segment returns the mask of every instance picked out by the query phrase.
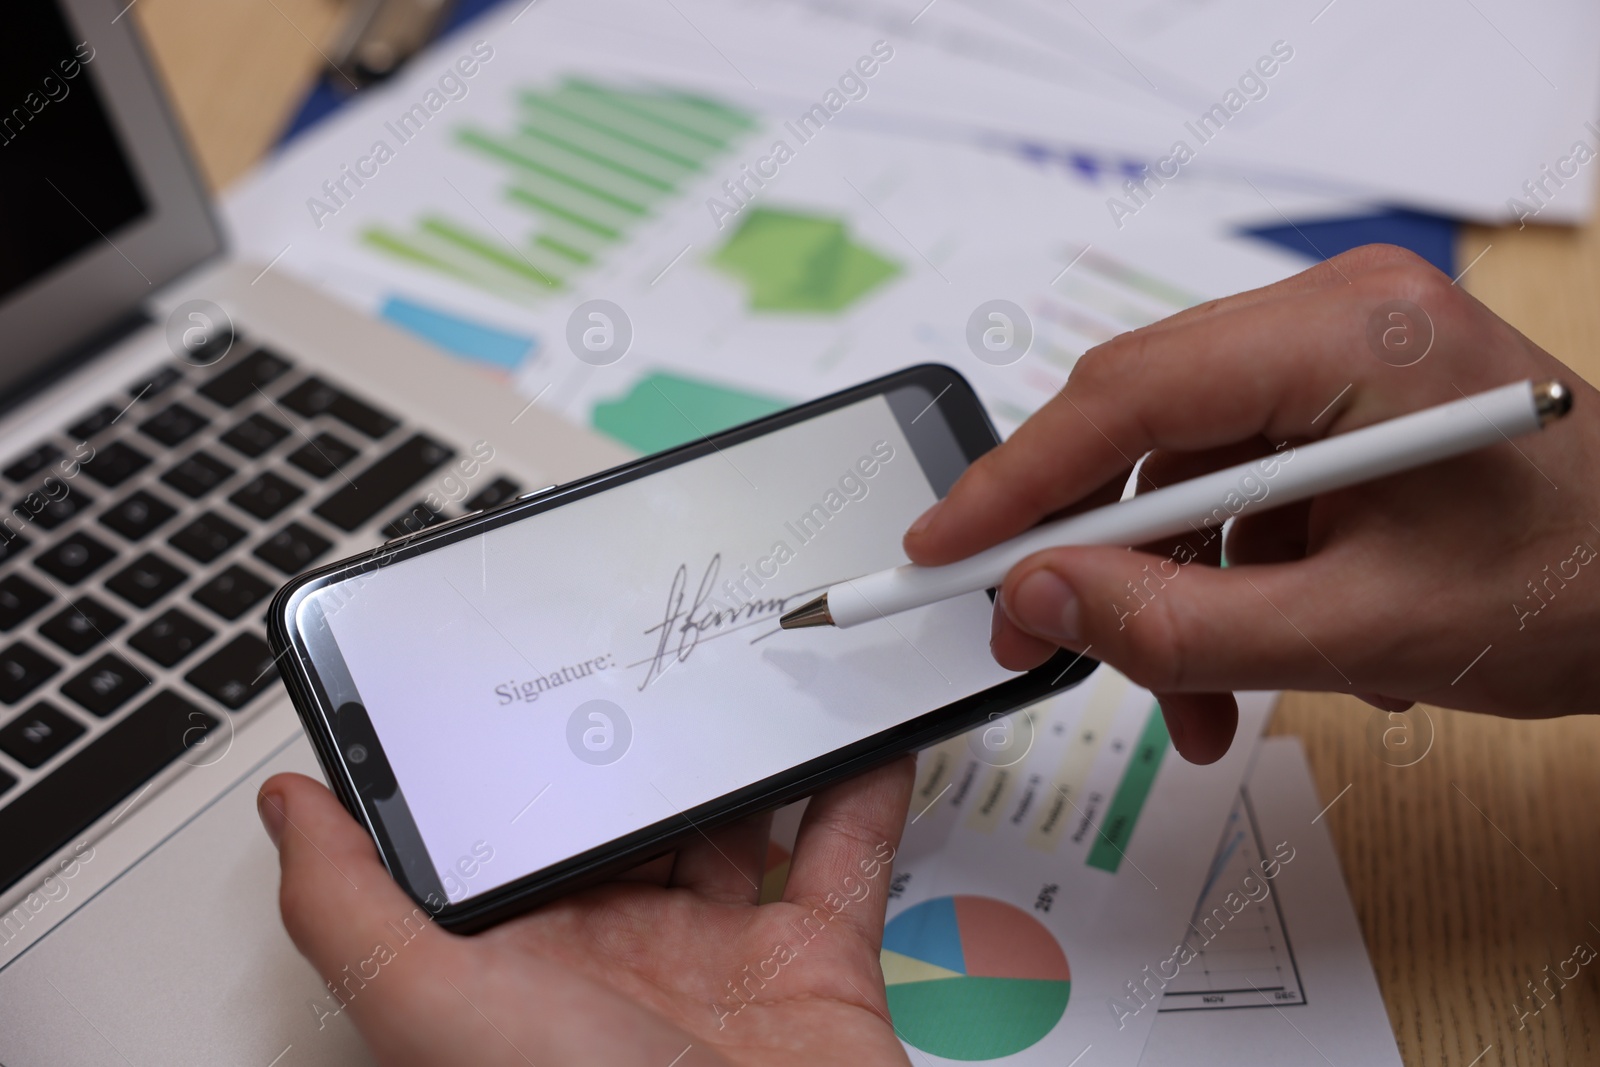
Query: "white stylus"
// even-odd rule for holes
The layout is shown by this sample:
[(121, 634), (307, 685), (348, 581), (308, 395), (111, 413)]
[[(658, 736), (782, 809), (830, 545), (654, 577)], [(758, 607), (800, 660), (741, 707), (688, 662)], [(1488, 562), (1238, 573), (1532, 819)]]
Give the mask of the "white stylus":
[(1014, 565), (1046, 548), (1081, 545), (1134, 545), (1153, 541), (1445, 459), (1536, 430), (1570, 411), (1573, 393), (1557, 380), (1538, 384), (1526, 380), (1458, 400), (1219, 471), (1043, 525), (959, 562), (931, 568), (909, 564), (835, 584), (822, 595), (781, 616), (782, 629), (830, 625), (843, 628), (999, 585)]

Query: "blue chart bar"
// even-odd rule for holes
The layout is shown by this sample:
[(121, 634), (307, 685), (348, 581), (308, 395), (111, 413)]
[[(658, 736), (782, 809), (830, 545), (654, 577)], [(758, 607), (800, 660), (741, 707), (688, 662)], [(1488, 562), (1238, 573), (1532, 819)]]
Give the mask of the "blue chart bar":
[(518, 368), (537, 346), (534, 339), (499, 330), (397, 297), (389, 297), (379, 312), (382, 318), (457, 356), (509, 371)]

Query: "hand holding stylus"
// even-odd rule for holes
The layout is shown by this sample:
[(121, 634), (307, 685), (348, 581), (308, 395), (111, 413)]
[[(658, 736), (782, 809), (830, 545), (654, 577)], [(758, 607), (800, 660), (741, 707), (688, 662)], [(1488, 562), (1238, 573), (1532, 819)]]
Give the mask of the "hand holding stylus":
[[(1208, 527), (1142, 547), (1052, 547), (1013, 566), (1001, 587), (992, 644), (997, 661), (1015, 670), (1035, 666), (1058, 648), (1089, 652), (1159, 693), (1178, 750), (1206, 762), (1226, 752), (1235, 725), (1232, 689), (1281, 688), (1347, 691), (1389, 710), (1417, 701), (1525, 717), (1590, 710), (1600, 672), (1591, 651), (1600, 626), (1600, 572), (1588, 574), (1600, 542), (1600, 484), (1592, 472), (1600, 450), (1600, 394), (1409, 252), (1370, 246), (1272, 286), (1208, 304), (1104, 344), (1084, 356), (1067, 387), (1004, 444), (977, 462), (904, 539), (914, 563), (941, 566), (980, 552), (1066, 510), (1079, 511), (1115, 501), (1135, 459), (1152, 452), (1140, 469), (1139, 492), (1452, 401), (1518, 379), (1561, 380), (1574, 390), (1573, 412), (1559, 428), (1238, 520), (1229, 530), (1226, 568), (1219, 568), (1221, 538)], [(1431, 345), (1417, 362), (1368, 343), (1371, 320), (1399, 299), (1423, 310), (1410, 341), (1428, 332)]]
[[(1417, 700), (1524, 717), (1590, 710), (1600, 681), (1600, 569), (1593, 566), (1600, 543), (1600, 394), (1429, 267), (1394, 249), (1368, 247), (1270, 287), (1191, 310), (1088, 353), (1065, 391), (974, 468), (905, 537), (916, 563), (943, 565), (1007, 540), (1058, 514), (1115, 502), (1134, 460), (1149, 452), (1138, 477), (1146, 490), (1520, 380), (1567, 382), (1575, 395), (1559, 433), (1536, 434), (1242, 519), (1229, 528), (1227, 569), (1219, 569), (1221, 538), (1208, 527), (1134, 551), (1113, 547), (1048, 548), (1019, 562), (1004, 579), (991, 646), (1002, 665), (1024, 670), (1064, 646), (1104, 660), (1158, 693), (1176, 746), (1188, 758), (1206, 762), (1226, 751), (1236, 725), (1232, 689), (1279, 687), (1349, 691), (1390, 710)], [(465, 939), (430, 925), (380, 965), (371, 960), (415, 907), (387, 875), (368, 836), (322, 786), (294, 774), (268, 780), (259, 807), (283, 859), (282, 910), (296, 944), (330, 982), (367, 968), (346, 1008), (381, 1063), (675, 1062), (680, 1063), (907, 1062), (887, 1018), (879, 964), (886, 868), (847, 923), (783, 969), (783, 978), (729, 1019), (712, 1008), (740, 968), (765, 960), (786, 925), (884, 844), (897, 844), (911, 788), (908, 760), (813, 797), (799, 838), (784, 903), (754, 905), (768, 833), (761, 819), (726, 827), (661, 862)], [(1418, 363), (1393, 367), (1366, 345), (1368, 323), (1392, 300), (1409, 300), (1431, 319), (1431, 345)]]

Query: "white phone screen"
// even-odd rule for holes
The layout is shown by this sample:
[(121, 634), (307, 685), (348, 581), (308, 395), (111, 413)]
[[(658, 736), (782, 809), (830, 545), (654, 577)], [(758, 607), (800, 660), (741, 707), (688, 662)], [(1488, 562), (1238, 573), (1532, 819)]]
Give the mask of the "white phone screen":
[(317, 591), (308, 597), (327, 622), (449, 900), (477, 895), (1015, 677), (995, 664), (988, 651), (990, 600), (981, 592), (841, 632), (828, 627), (780, 632), (777, 617), (837, 581), (903, 563), (900, 535), (936, 496), (886, 398), (876, 396)]

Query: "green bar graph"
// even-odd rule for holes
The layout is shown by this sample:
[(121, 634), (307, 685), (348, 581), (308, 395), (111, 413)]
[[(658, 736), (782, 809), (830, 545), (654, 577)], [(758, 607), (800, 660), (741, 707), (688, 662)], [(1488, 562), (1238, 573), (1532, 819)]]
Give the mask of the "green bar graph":
[(713, 264), (744, 281), (749, 288), (751, 309), (758, 311), (835, 313), (847, 308), (901, 272), (899, 265), (851, 239), (846, 221), (837, 218), (764, 208), (748, 209), (738, 229), (712, 259)]
[(650, 453), (692, 441), (788, 407), (793, 401), (748, 392), (721, 384), (656, 371), (636, 381), (625, 395), (596, 404), (592, 416), (594, 428), (643, 453)]
[(363, 242), (374, 251), (520, 302), (535, 302), (566, 288), (574, 275), (595, 265), (608, 251), (627, 239), (632, 228), (650, 217), (656, 204), (681, 193), (684, 182), (703, 174), (708, 164), (757, 127), (752, 116), (715, 101), (665, 89), (627, 89), (569, 78), (551, 89), (520, 91), (511, 128), (496, 131), (467, 125), (454, 131), (457, 147), (504, 172), (501, 201), (529, 219), (526, 225), (491, 224), (481, 210), (453, 217), (430, 211), (407, 226), (373, 225), (362, 233)]
[(1137, 744), (1088, 855), (1087, 865), (1111, 873), (1118, 870), (1138, 818), (1151, 790), (1161, 763), (1170, 745), (1170, 738), (1159, 703), (1154, 704), (1146, 721)]

